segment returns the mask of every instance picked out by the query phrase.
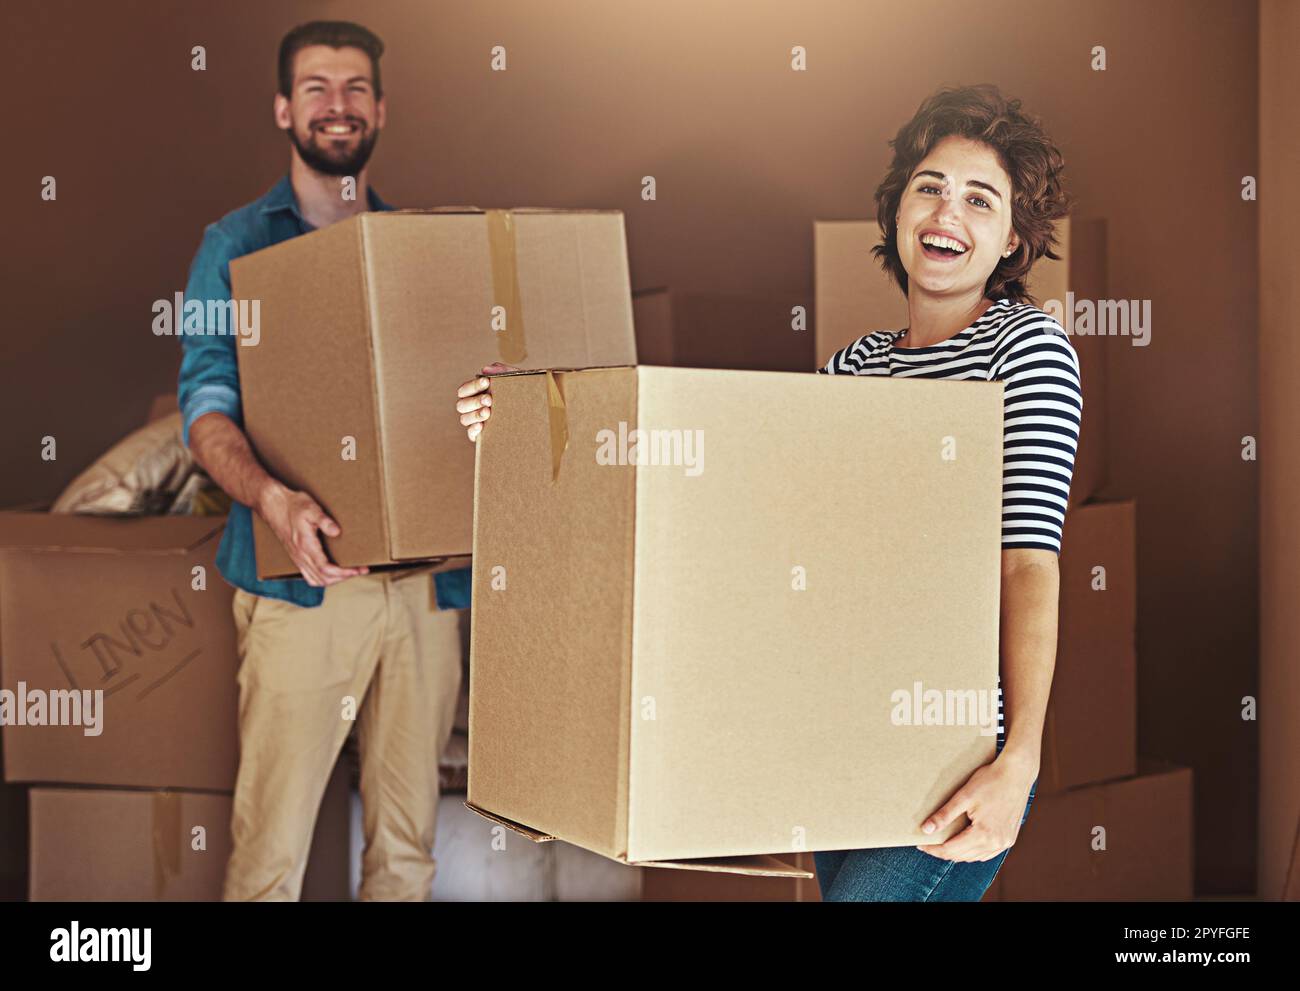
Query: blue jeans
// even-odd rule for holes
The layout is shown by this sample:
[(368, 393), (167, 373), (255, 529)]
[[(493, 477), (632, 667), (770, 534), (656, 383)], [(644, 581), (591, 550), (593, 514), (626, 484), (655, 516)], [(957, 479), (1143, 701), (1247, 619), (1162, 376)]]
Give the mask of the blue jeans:
[[(1004, 851), (986, 862), (959, 862), (941, 859), (910, 846), (819, 852), (814, 853), (816, 873), (823, 901), (980, 901), (1010, 850)], [(1022, 827), (1032, 805), (1038, 779), (1032, 785), (1022, 821)], [(997, 741), (997, 754), (1001, 752), (1004, 739), (1000, 734)]]

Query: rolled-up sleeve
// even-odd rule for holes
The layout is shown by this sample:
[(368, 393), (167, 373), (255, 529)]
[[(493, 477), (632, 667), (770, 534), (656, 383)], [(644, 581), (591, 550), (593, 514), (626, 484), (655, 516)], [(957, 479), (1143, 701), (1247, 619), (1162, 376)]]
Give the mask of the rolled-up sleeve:
[(215, 225), (210, 225), (205, 231), (201, 245), (191, 265), (185, 296), (186, 303), (202, 302), (203, 317), (190, 322), (178, 313), (176, 321), (182, 348), (182, 358), (178, 383), (178, 403), (182, 416), (183, 441), (188, 447), (190, 430), (195, 420), (209, 412), (223, 413), (242, 427), (242, 409), (236, 353), (237, 339), (222, 328), (207, 326), (208, 299), (225, 303), (231, 299), (229, 262), (237, 253), (231, 239)]

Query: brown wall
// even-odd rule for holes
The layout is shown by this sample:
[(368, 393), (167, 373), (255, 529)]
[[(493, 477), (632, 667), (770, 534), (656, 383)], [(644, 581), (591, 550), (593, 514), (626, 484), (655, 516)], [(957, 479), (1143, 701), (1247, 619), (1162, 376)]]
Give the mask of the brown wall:
[(1300, 899), (1300, 776), (1300, 669), (1296, 646), (1300, 641), (1300, 521), (1295, 513), (1300, 488), (1300, 260), (1293, 243), (1300, 198), (1295, 182), (1300, 173), (1300, 78), (1300, 5), (1284, 0), (1266, 0), (1261, 4), (1260, 131), (1261, 156), (1260, 283), (1260, 521), (1261, 575), (1259, 895), (1266, 898), (1280, 898), (1289, 866), (1292, 899)]
[[(1257, 207), (1239, 199), (1240, 177), (1257, 172), (1258, 13), (1254, 4), (1202, 0), (1066, 3), (1041, 0), (709, 3), (663, 0), (651, 6), (594, 2), (407, 3), (233, 2), (199, 5), (8, 0), (0, 17), (9, 45), (4, 67), (12, 141), (6, 143), (5, 311), (0, 504), (48, 495), (143, 417), (151, 394), (174, 385), (177, 343), (150, 335), (150, 302), (180, 289), (204, 224), (264, 191), (285, 165), (285, 143), (270, 121), (274, 50), (284, 29), (308, 17), (361, 15), (391, 46), (384, 63), (391, 118), (372, 169), (377, 188), (396, 204), (598, 205), (627, 211), (634, 286), (811, 293), (811, 220), (866, 215), (895, 130), (939, 83), (995, 81), (1044, 117), (1065, 150), (1082, 214), (1109, 218), (1111, 296), (1153, 299), (1155, 331), (1149, 348), (1110, 341), (1112, 493), (1139, 500), (1140, 744), (1143, 751), (1196, 767), (1198, 888), (1208, 893), (1252, 890), (1255, 880), (1255, 732), (1237, 716), (1241, 695), (1257, 693), (1256, 466), (1239, 458), (1240, 437), (1257, 432)], [(808, 48), (809, 72), (792, 73), (788, 54), (794, 44)], [(492, 45), (508, 46), (509, 71), (487, 71)], [(58, 462), (38, 460), (42, 435), (58, 437)], [(39, 201), (40, 176), (59, 180), (57, 203)], [(208, 71), (191, 72), (189, 48), (207, 46)], [(1089, 70), (1091, 46), (1107, 47), (1108, 71)], [(657, 177), (658, 201), (640, 201), (640, 178)]]

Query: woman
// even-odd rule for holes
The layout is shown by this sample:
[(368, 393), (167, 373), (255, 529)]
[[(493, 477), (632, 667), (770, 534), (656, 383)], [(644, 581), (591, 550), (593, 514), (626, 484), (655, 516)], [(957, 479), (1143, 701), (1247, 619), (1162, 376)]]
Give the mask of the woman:
[[(1082, 395), (1077, 356), (1059, 324), (1029, 301), (1024, 280), (1039, 257), (1054, 258), (1053, 222), (1066, 214), (1071, 203), (1060, 182), (1064, 159), (1040, 126), (992, 86), (944, 89), (927, 100), (893, 140), (894, 160), (874, 196), (883, 240), (872, 251), (909, 300), (908, 328), (867, 334), (833, 355), (821, 373), (1004, 381), (1004, 463), (1001, 553), (1001, 671), (1006, 729), (999, 732), (995, 761), (977, 769), (955, 794), (920, 826), (925, 833), (936, 832), (966, 814), (970, 825), (942, 844), (815, 853), (823, 901), (978, 901), (991, 883), (1029, 812), (1037, 782), (1042, 731), (1055, 659), (1060, 544), (1082, 413)], [(490, 380), (479, 377), (459, 387), (457, 409), (472, 441), (491, 413)], [(483, 368), (484, 376), (508, 370), (499, 364)]]

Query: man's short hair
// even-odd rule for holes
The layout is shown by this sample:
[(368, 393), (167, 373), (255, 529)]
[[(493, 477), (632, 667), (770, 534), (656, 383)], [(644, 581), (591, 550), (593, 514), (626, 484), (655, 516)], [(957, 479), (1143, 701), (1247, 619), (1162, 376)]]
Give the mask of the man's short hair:
[(376, 98), (382, 96), (379, 60), (384, 50), (384, 45), (381, 39), (368, 29), (356, 23), (344, 21), (313, 21), (295, 27), (282, 40), (279, 51), (278, 66), (279, 93), (289, 99), (292, 95), (295, 56), (303, 48), (314, 45), (323, 45), (333, 48), (355, 47), (365, 52), (371, 59), (373, 86)]

